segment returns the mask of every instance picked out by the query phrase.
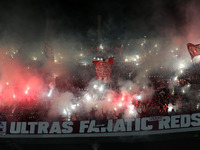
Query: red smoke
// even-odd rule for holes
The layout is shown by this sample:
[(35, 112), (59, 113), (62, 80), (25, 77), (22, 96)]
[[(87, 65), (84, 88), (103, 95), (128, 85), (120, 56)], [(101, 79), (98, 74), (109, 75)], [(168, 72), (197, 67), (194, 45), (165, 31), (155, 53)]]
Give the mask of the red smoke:
[(0, 103), (4, 105), (12, 104), (14, 102), (27, 100), (28, 101), (35, 100), (40, 97), (45, 87), (44, 84), (42, 77), (40, 77), (38, 72), (30, 67), (31, 68), (29, 68), (16, 59), (9, 58), (4, 52), (1, 52), (0, 55), (1, 60), (0, 67)]

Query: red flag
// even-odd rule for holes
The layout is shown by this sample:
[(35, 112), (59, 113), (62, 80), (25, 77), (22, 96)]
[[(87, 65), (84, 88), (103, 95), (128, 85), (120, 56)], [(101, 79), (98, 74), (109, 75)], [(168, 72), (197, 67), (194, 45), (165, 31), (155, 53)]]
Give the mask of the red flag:
[(93, 61), (94, 65), (95, 63), (96, 75), (97, 73), (96, 78), (101, 80), (106, 83), (107, 83), (109, 82), (112, 68), (114, 59), (114, 57), (110, 57), (112, 58), (107, 59), (104, 61)]
[(196, 56), (200, 55), (200, 44), (195, 45), (191, 43), (188, 43), (187, 46), (189, 52), (192, 58), (192, 59)]
[(46, 58), (50, 61), (54, 62), (54, 56), (52, 47), (50, 46), (46, 43), (45, 42), (44, 49), (44, 54)]

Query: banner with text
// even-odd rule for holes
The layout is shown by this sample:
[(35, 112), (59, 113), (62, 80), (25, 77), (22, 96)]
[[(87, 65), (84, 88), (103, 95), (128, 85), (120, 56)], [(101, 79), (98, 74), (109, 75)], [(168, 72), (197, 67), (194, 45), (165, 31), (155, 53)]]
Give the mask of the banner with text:
[(168, 116), (156, 116), (140, 118), (122, 119), (112, 120), (114, 119), (106, 120), (92, 120), (76, 121), (54, 122), (8, 122), (0, 121), (0, 138), (5, 137), (47, 137), (76, 137), (109, 136), (122, 136), (141, 135), (145, 135), (167, 133), (182, 132), (200, 130), (200, 113), (194, 113), (192, 114), (187, 114)]

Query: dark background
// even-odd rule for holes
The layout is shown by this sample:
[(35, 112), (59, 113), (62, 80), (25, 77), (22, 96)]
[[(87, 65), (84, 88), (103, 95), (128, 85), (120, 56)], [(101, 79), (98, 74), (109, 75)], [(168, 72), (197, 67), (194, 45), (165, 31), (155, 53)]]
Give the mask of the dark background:
[(74, 39), (82, 41), (96, 40), (97, 36), (97, 16), (101, 14), (101, 32), (103, 40), (124, 40), (132, 38), (140, 38), (147, 34), (148, 36), (153, 37), (160, 36), (165, 34), (164, 29), (175, 27), (177, 29), (175, 34), (182, 34), (182, 28), (186, 22), (186, 8), (192, 3), (199, 4), (199, 1), (173, 0), (147, 0), (149, 1), (141, 0), (81, 0), (12, 0), (0, 1), (0, 39), (3, 40), (9, 37), (13, 39), (17, 38), (24, 42), (45, 40), (47, 38), (52, 38), (63, 37), (67, 39)]

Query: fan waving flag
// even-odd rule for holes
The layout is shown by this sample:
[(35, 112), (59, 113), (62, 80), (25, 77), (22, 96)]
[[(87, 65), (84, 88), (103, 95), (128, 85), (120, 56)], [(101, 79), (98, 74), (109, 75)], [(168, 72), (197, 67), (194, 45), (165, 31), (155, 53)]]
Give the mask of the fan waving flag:
[(44, 54), (46, 58), (50, 61), (54, 62), (54, 56), (52, 47), (50, 46), (46, 43), (45, 42), (44, 49)]
[(192, 59), (196, 56), (200, 55), (200, 44), (195, 45), (191, 43), (189, 43), (188, 42), (187, 47)]
[(103, 81), (103, 82), (108, 83), (110, 81), (110, 77), (113, 64), (114, 58), (115, 57), (110, 57), (112, 58), (109, 58), (103, 61), (93, 61), (94, 65), (95, 63), (96, 74), (96, 78)]

